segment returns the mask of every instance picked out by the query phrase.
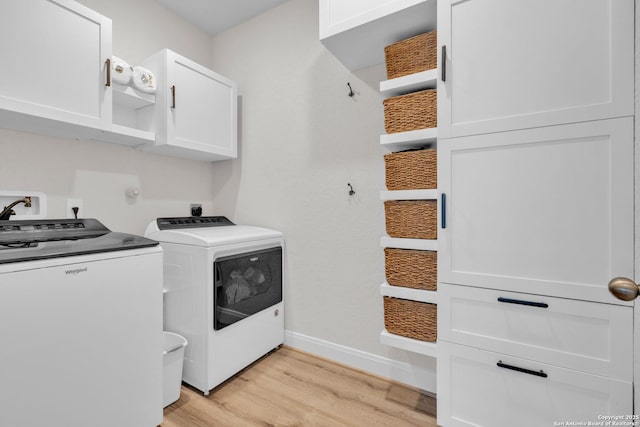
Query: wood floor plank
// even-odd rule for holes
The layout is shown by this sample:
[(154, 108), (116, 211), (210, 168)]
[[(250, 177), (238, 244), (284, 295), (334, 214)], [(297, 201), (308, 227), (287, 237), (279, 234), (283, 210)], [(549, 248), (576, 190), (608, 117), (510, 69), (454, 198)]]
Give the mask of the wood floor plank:
[(398, 427), (409, 426), (436, 427), (435, 408), (435, 399), (422, 393), (418, 390), (352, 369), (287, 347), (283, 347), (261, 359), (214, 390), (207, 396), (188, 386), (182, 385), (180, 399), (165, 409), (162, 427), (228, 427), (280, 426), (331, 427), (389, 426)]

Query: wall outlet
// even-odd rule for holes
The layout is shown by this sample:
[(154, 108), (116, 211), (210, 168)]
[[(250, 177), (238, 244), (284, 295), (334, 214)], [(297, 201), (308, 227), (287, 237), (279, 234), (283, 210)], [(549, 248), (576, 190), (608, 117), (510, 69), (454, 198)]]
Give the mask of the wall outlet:
[(190, 206), (191, 216), (198, 217), (202, 215), (202, 205), (200, 204), (191, 204)]
[(75, 218), (73, 208), (77, 206), (78, 210), (77, 218), (81, 218), (84, 216), (83, 203), (82, 199), (67, 199), (66, 216), (68, 218)]

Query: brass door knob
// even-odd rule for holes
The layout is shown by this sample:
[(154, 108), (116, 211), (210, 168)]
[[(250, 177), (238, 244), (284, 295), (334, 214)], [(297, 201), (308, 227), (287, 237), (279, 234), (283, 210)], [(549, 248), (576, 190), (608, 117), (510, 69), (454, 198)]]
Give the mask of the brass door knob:
[(616, 277), (609, 282), (608, 287), (609, 291), (617, 298), (621, 300), (628, 301), (634, 300), (640, 293), (640, 289), (638, 285), (632, 280), (628, 278), (622, 277)]

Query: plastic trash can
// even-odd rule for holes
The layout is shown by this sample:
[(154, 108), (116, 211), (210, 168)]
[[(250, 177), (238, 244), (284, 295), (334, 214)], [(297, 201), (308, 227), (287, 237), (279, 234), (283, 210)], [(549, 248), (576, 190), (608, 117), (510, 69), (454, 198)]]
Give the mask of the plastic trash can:
[(179, 399), (182, 376), (184, 352), (188, 341), (182, 336), (172, 332), (164, 331), (163, 334), (164, 340), (163, 363), (163, 407), (170, 405)]

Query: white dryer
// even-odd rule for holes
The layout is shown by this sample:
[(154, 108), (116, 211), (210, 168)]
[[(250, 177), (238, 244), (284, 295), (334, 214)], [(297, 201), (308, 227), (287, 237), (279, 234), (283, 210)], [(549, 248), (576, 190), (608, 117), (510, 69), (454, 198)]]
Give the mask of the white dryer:
[(206, 393), (284, 342), (283, 259), (284, 240), (281, 232), (259, 227), (233, 224), (226, 217), (210, 217), (159, 218), (147, 227), (146, 237), (160, 242), (164, 255), (164, 329), (183, 335), (189, 343), (185, 350), (183, 381)]

